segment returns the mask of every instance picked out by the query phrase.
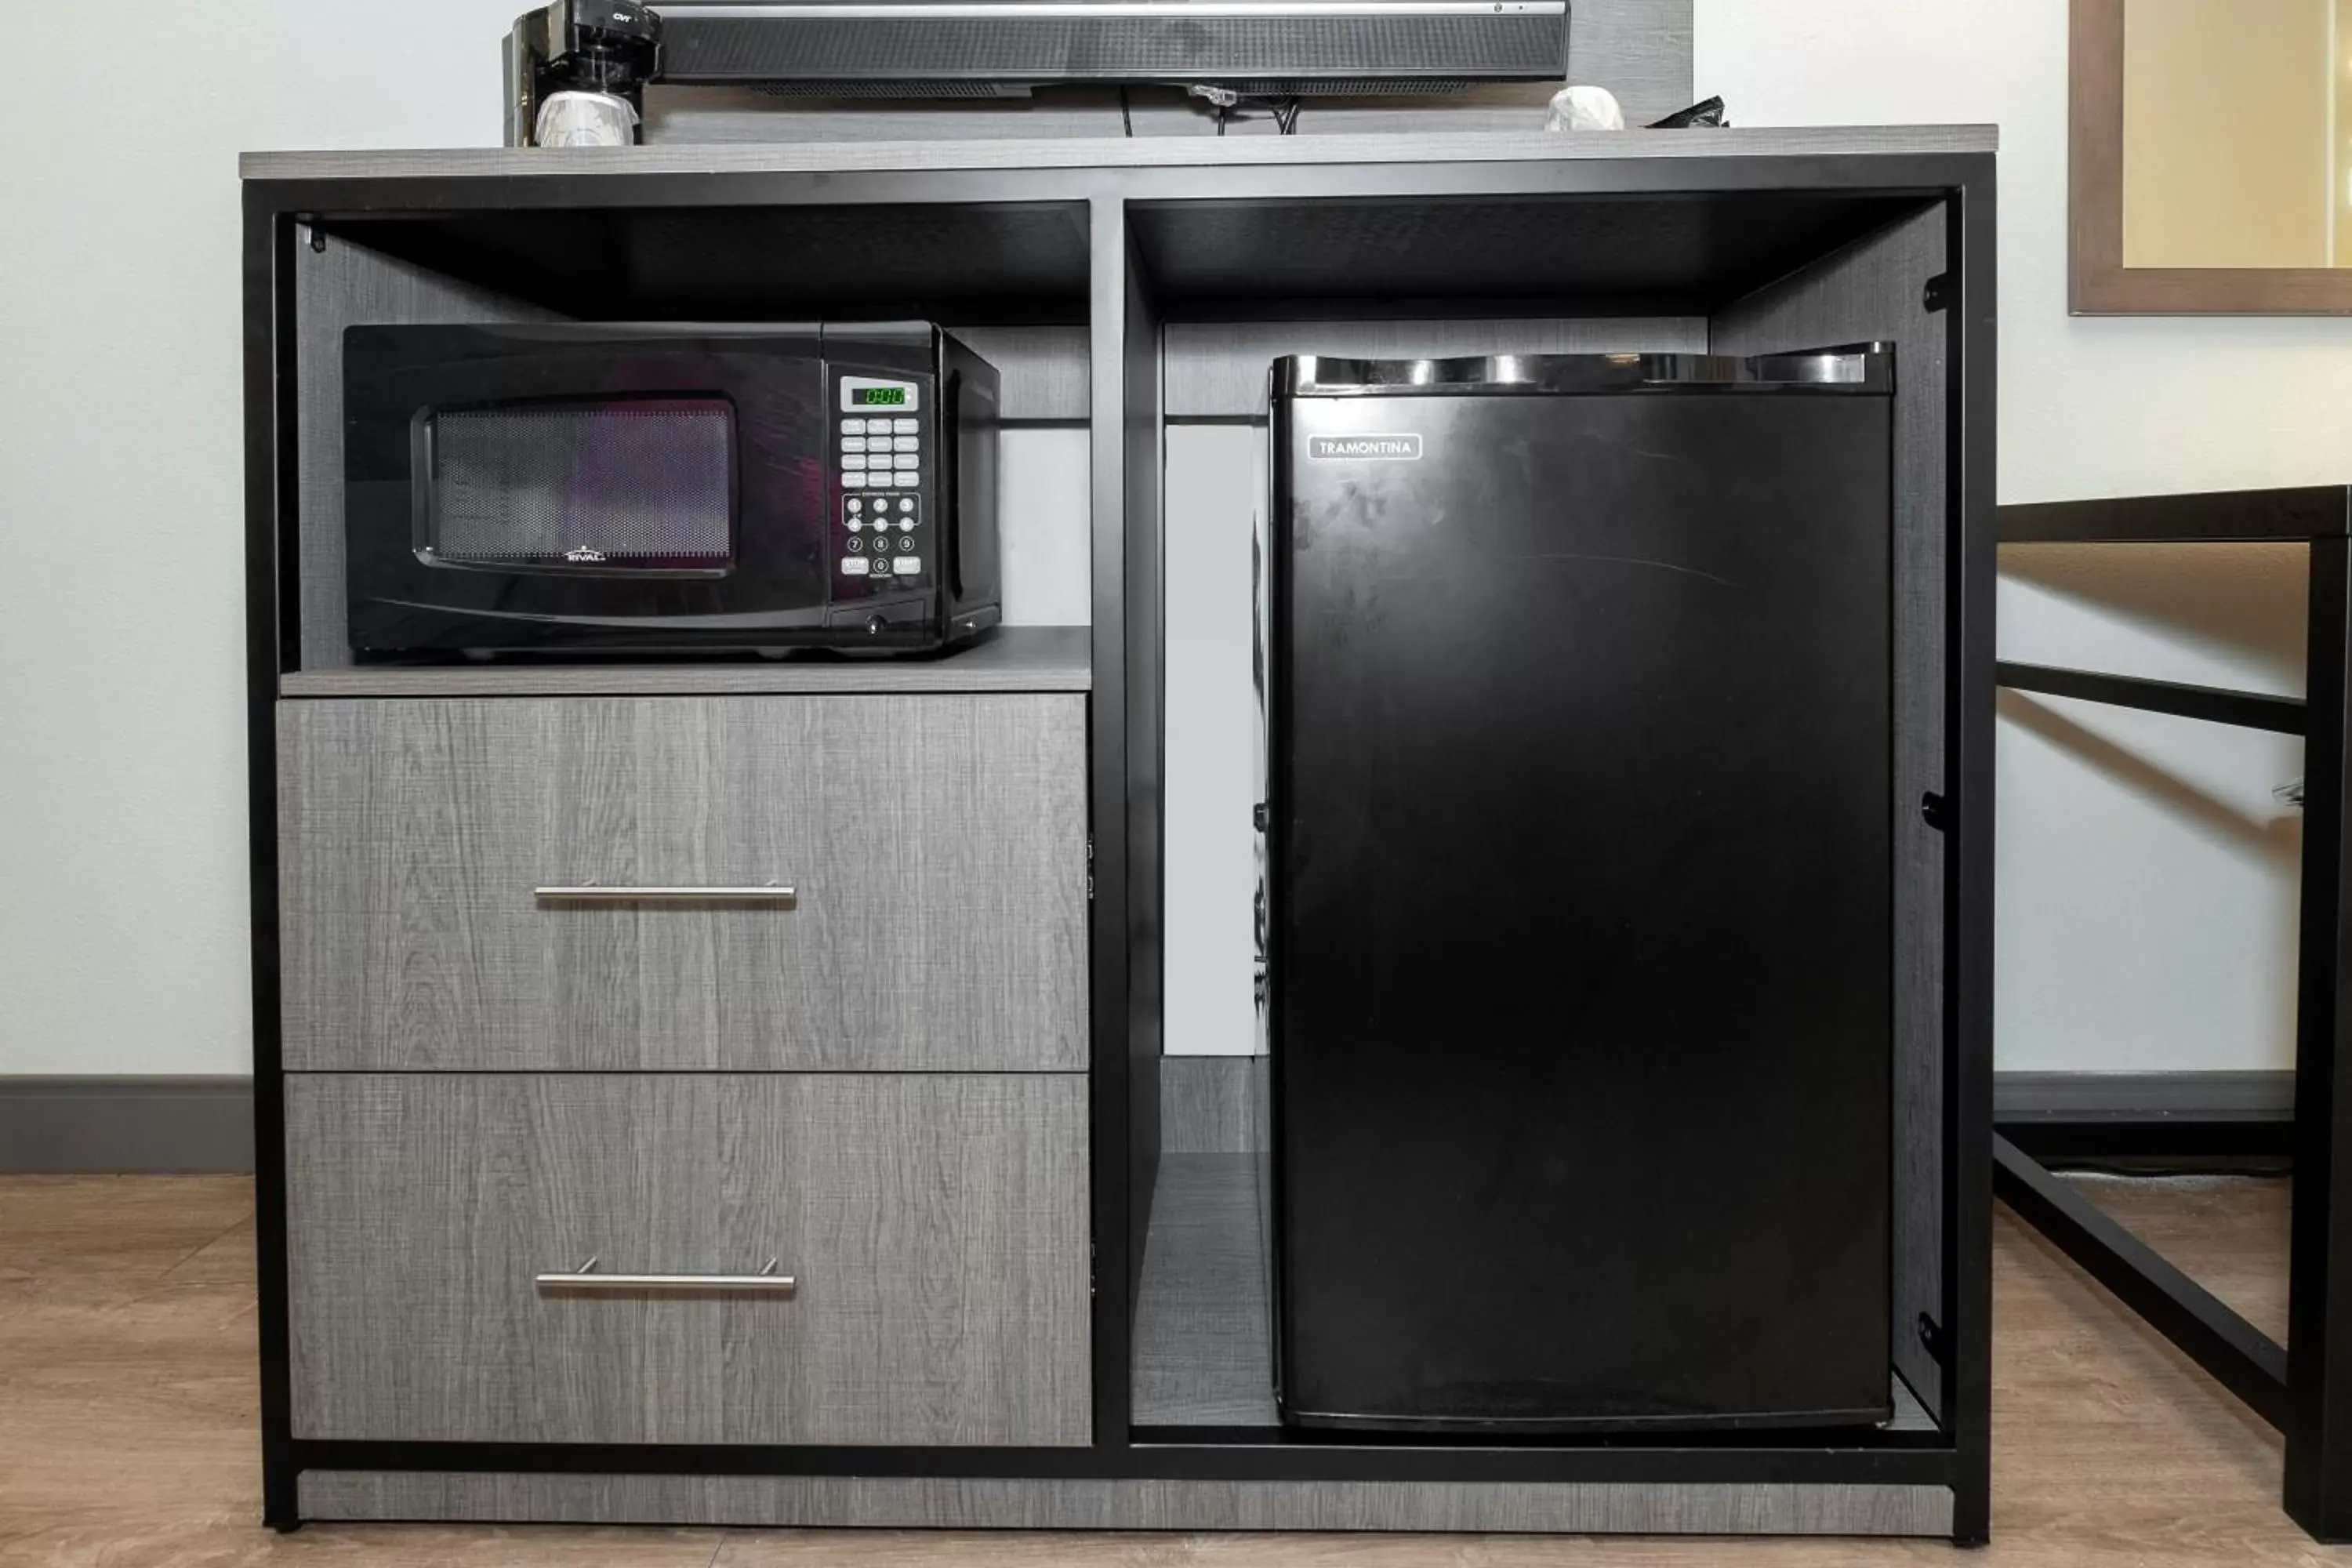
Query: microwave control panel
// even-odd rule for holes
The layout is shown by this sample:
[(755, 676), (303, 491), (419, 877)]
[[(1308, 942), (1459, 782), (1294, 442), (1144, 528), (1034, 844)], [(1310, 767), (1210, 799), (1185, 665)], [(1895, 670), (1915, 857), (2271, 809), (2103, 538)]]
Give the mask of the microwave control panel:
[(922, 489), (932, 453), (928, 450), (921, 384), (914, 381), (855, 375), (839, 376), (834, 417), (840, 497), (834, 572), (837, 585), (849, 586), (843, 579), (864, 579), (873, 587), (877, 579), (920, 579), (930, 557), (923, 533)]

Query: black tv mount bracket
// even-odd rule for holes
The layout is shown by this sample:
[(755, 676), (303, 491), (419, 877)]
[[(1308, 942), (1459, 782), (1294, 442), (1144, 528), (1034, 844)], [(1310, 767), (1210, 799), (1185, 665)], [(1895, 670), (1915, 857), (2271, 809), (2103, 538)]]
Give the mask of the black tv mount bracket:
[(737, 86), (813, 98), (1021, 98), (1045, 86), (1160, 86), (1260, 99), (1450, 92), (1489, 82), (1566, 80), (1571, 0), (771, 0), (755, 4), (726, 0), (557, 0), (520, 16), (506, 40), (508, 144), (531, 145), (543, 98), (562, 89), (614, 92), (640, 110), (646, 84)]

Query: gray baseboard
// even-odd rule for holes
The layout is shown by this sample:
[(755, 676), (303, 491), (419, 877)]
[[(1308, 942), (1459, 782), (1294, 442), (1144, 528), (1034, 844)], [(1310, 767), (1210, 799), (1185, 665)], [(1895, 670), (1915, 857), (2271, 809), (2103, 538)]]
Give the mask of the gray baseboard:
[[(0, 1173), (249, 1173), (253, 1158), (251, 1082), (247, 1078), (0, 1078)], [(1995, 1118), (2006, 1121), (2114, 1117), (2209, 1120), (2278, 1119), (2292, 1113), (2294, 1078), (2291, 1072), (2216, 1071), (2151, 1073), (1998, 1073), (1995, 1084)], [(1251, 1145), (1247, 1057), (1170, 1057), (1161, 1063), (1162, 1148), (1179, 1153), (1247, 1152)]]
[(2293, 1072), (2233, 1070), (2133, 1073), (2002, 1072), (1995, 1075), (1994, 1105), (1996, 1121), (2101, 1120), (2266, 1121), (2292, 1117), (2295, 1079)]
[(254, 1152), (252, 1080), (244, 1077), (0, 1077), (0, 1173), (245, 1173), (253, 1170)]
[[(1996, 1121), (2108, 1119), (2211, 1121), (2273, 1120), (2292, 1116), (2294, 1076), (2291, 1071), (2191, 1071), (2145, 1073), (2006, 1072), (1995, 1074)], [(1246, 1057), (1169, 1057), (1161, 1063), (1162, 1147), (1164, 1152), (1226, 1153), (1249, 1152), (1248, 1076), (1251, 1058)]]

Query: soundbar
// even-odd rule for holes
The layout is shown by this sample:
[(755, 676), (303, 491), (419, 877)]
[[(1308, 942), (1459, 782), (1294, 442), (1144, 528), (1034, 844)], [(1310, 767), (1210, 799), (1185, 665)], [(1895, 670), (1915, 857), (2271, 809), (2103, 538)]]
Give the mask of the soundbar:
[[(783, 93), (848, 97), (1023, 97), (1037, 87), (1088, 84), (1207, 86), (1258, 97), (1446, 92), (1486, 82), (1565, 79), (1570, 19), (1569, 0), (654, 0), (661, 26), (655, 80), (667, 84), (753, 86)], [(551, 43), (546, 11), (520, 19), (509, 42), (510, 100)], [(530, 121), (528, 101), (510, 101), (509, 141)]]

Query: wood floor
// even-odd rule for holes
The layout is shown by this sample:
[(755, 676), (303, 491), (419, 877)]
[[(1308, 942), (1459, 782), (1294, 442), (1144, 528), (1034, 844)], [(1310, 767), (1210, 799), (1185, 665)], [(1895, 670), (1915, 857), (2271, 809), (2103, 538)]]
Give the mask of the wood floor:
[[(2314, 1548), (2277, 1509), (2282, 1449), (2277, 1436), (2003, 1213), (1997, 1226), (1994, 1546), (1980, 1557), (1931, 1542), (1643, 1541), (1507, 1537), (943, 1535), (909, 1532), (523, 1530), (313, 1526), (282, 1538), (258, 1527), (251, 1193), (241, 1178), (0, 1178), (0, 1563), (101, 1568), (264, 1563), (672, 1568), (994, 1564), (1357, 1568), (1712, 1564), (1776, 1568), (1948, 1562), (1998, 1568), (2183, 1568), (2189, 1564), (2352, 1563), (2352, 1550)], [(2286, 1228), (2283, 1182), (2205, 1179), (2158, 1183), (2090, 1182), (2090, 1194), (2270, 1331), (2284, 1332)]]

